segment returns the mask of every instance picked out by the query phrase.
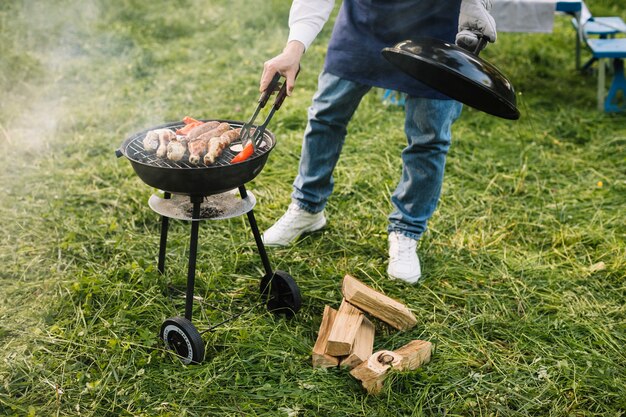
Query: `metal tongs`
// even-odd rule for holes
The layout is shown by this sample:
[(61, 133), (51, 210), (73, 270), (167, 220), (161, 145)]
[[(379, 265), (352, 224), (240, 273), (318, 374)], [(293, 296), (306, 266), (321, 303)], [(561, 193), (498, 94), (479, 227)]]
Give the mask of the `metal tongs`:
[[(254, 113), (248, 122), (243, 125), (241, 129), (240, 136), (243, 149), (235, 156), (231, 162), (240, 162), (246, 159), (255, 152), (262, 141), (265, 130), (274, 114), (281, 106), (287, 96), (287, 86), (286, 80), (279, 88), (280, 73), (276, 73), (272, 79), (267, 89), (261, 95)], [(252, 132), (253, 124), (261, 109), (265, 107), (270, 97), (278, 89), (278, 93), (270, 111), (266, 117), (262, 125), (256, 128), (253, 134)], [(252, 152), (244, 158), (242, 158), (244, 151), (251, 143)]]
[[(264, 108), (273, 92), (278, 88), (278, 83), (280, 78), (280, 74), (276, 73), (272, 79), (269, 85), (266, 90), (262, 92), (258, 100), (258, 104), (253, 115), (251, 117), (248, 122), (243, 125), (240, 132), (240, 136), (242, 145), (245, 146), (248, 141), (252, 139), (251, 132), (252, 126), (261, 109)], [(255, 145), (253, 142), (253, 148)]]

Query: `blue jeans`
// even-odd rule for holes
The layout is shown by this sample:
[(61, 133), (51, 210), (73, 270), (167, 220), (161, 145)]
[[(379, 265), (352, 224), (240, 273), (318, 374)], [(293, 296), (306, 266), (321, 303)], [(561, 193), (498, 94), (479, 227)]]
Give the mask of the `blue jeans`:
[[(442, 188), (446, 155), (451, 143), (451, 125), (460, 115), (462, 106), (458, 101), (429, 99), (408, 96), (405, 103), (405, 131), (408, 145), (401, 153), (403, 165), (401, 178), (390, 199), (395, 209), (390, 215), (388, 231), (396, 231), (418, 240), (426, 228), (427, 222), (436, 208)], [(308, 122), (304, 135), (298, 174), (293, 185), (292, 199), (298, 206), (311, 213), (316, 213), (323, 210), (334, 187), (333, 171), (339, 158), (345, 139), (348, 124), (364, 95), (370, 90), (370, 86), (346, 80), (323, 71), (319, 76), (318, 88), (308, 112)]]

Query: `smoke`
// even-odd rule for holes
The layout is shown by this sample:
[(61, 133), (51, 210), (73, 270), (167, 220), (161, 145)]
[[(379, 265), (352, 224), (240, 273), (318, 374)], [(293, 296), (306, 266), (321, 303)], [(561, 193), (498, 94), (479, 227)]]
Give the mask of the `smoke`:
[(100, 12), (97, 4), (93, 1), (72, 1), (44, 2), (32, 0), (14, 3), (4, 11), (0, 41), (4, 42), (2, 69), (5, 73), (2, 84), (8, 83), (0, 114), (0, 141), (10, 144), (5, 149), (13, 161), (20, 153), (46, 150), (58, 135), (60, 123), (70, 115), (67, 104), (75, 100), (79, 89), (84, 87), (79, 84), (67, 82), (77, 60), (84, 59), (83, 43), (91, 25), (97, 20)]

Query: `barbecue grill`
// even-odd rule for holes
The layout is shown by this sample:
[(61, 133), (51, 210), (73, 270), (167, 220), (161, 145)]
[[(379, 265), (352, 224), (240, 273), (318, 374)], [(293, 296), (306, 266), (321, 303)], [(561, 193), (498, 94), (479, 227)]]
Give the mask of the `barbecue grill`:
[[(242, 147), (240, 140), (235, 141), (231, 146), (226, 148), (219, 158), (212, 164), (208, 166), (202, 162), (198, 165), (193, 165), (186, 159), (179, 161), (172, 161), (166, 158), (157, 157), (155, 153), (144, 150), (142, 142), (147, 133), (152, 130), (164, 128), (174, 130), (184, 127), (184, 122), (174, 122), (153, 127), (132, 135), (125, 140), (118, 151), (119, 156), (126, 155), (138, 176), (147, 184), (166, 192), (191, 196), (202, 196), (224, 192), (230, 190), (248, 182), (257, 176), (263, 168), (271, 150), (275, 145), (275, 137), (271, 132), (265, 131), (259, 140), (260, 144), (251, 157), (240, 163), (233, 164), (229, 163)], [(228, 120), (216, 120), (220, 122), (228, 122), (232, 128), (240, 128), (244, 122)], [(201, 120), (206, 122), (211, 120)]]
[[(301, 297), (299, 289), (293, 278), (285, 271), (273, 270), (259, 231), (253, 211), (256, 201), (254, 195), (246, 189), (245, 184), (255, 178), (263, 168), (271, 151), (276, 143), (274, 135), (264, 128), (274, 112), (279, 108), (286, 94), (284, 82), (270, 113), (254, 138), (254, 153), (243, 162), (231, 163), (232, 158), (243, 148), (240, 138), (227, 147), (215, 163), (208, 166), (201, 163), (196, 166), (184, 159), (176, 162), (161, 158), (143, 149), (143, 139), (150, 130), (165, 128), (175, 130), (184, 126), (183, 122), (170, 123), (150, 128), (132, 135), (125, 140), (116, 152), (118, 157), (125, 156), (130, 162), (135, 172), (146, 184), (163, 191), (162, 195), (151, 195), (148, 205), (161, 216), (161, 230), (158, 263), (158, 272), (165, 274), (165, 258), (170, 218), (191, 222), (190, 245), (185, 296), (185, 315), (168, 318), (162, 324), (159, 335), (167, 348), (175, 352), (186, 365), (200, 363), (204, 358), (205, 349), (200, 332), (191, 322), (192, 318), (199, 226), (200, 221), (225, 219), (246, 214), (250, 225), (265, 272), (261, 278), (259, 291), (260, 299), (258, 305), (265, 304), (269, 311), (290, 317), (301, 308)], [(276, 86), (272, 86), (259, 100), (256, 115)], [(239, 121), (217, 120), (229, 123), (232, 128), (239, 128), (245, 125)], [(239, 316), (237, 314), (203, 331), (207, 332)]]

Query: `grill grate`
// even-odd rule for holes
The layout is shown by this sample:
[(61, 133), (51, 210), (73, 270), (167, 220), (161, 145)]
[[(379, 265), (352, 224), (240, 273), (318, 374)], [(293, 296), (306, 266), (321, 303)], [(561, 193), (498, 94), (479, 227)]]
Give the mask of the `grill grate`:
[[(172, 161), (166, 158), (158, 158), (155, 153), (146, 151), (143, 146), (143, 140), (148, 131), (139, 134), (128, 141), (125, 153), (128, 158), (136, 162), (156, 167), (175, 169), (193, 169), (217, 167), (230, 165), (230, 160), (241, 151), (241, 141), (238, 139), (225, 149), (218, 159), (212, 165), (205, 165), (201, 158), (199, 165), (193, 165), (188, 162), (188, 154), (180, 161)], [(251, 158), (261, 155), (267, 152), (271, 149), (273, 142), (273, 138), (266, 132), (264, 132), (264, 137)], [(241, 128), (242, 123), (230, 123), (232, 129)], [(168, 128), (175, 130), (183, 126), (183, 124), (179, 125), (170, 125)]]

